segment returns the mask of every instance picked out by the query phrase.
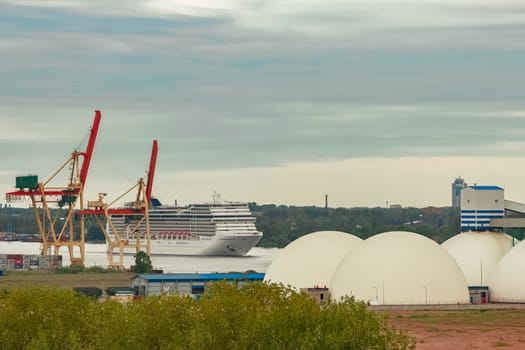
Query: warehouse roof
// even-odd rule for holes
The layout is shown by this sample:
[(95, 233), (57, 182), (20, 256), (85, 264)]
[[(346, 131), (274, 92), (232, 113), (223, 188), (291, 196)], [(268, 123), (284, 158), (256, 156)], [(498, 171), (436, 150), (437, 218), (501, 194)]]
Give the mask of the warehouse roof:
[(181, 282), (198, 281), (202, 282), (228, 280), (249, 280), (254, 281), (259, 280), (263, 281), (265, 274), (263, 273), (207, 273), (203, 274), (197, 273), (176, 273), (174, 274), (141, 274), (134, 277), (133, 279), (140, 278), (150, 282)]
[(468, 187), (477, 190), (502, 190), (504, 189), (498, 186), (482, 186), (476, 185), (474, 186), (470, 186)]

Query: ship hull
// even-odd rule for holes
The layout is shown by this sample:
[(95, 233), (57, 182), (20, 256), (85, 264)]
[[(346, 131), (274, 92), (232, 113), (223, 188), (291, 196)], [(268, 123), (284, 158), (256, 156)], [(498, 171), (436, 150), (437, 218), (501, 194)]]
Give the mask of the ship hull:
[[(151, 256), (167, 256), (190, 255), (213, 256), (245, 256), (260, 240), (263, 234), (255, 235), (230, 235), (207, 237), (202, 238), (198, 240), (168, 240), (164, 239), (158, 240), (150, 239), (151, 251)], [(134, 240), (129, 240), (130, 245), (135, 245)], [(114, 253), (118, 254), (118, 249), (114, 249)]]

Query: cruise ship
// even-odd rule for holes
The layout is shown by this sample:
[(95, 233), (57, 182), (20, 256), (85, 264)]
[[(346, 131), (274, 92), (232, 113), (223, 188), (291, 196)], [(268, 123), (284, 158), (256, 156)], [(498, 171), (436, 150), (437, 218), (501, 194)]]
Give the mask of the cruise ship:
[[(151, 255), (197, 255), (220, 256), (244, 256), (261, 240), (263, 234), (255, 228), (255, 218), (249, 208), (247, 203), (218, 201), (215, 199), (213, 203), (195, 204), (182, 207), (161, 205), (157, 200), (153, 200), (153, 207), (149, 210)], [(135, 227), (134, 223), (124, 216), (112, 215), (112, 221), (118, 232), (122, 232), (121, 239), (127, 239), (131, 245), (135, 243), (135, 233), (130, 232), (130, 228)], [(145, 226), (143, 223), (139, 228), (141, 237), (145, 237)]]

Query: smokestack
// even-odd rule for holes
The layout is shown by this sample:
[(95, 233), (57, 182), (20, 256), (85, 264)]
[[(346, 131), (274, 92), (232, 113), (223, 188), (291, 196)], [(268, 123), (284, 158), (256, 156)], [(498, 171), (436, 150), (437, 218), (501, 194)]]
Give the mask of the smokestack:
[(328, 208), (328, 196), (329, 195), (325, 194), (325, 208)]

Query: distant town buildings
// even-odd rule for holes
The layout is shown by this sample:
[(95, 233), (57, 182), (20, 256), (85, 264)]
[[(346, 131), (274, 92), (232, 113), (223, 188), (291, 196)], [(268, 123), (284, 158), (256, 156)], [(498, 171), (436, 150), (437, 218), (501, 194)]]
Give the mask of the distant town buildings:
[(452, 184), (452, 204), (451, 206), (455, 208), (459, 208), (461, 203), (461, 191), (468, 186), (467, 185), (467, 184), (463, 178), (459, 177), (458, 176)]

